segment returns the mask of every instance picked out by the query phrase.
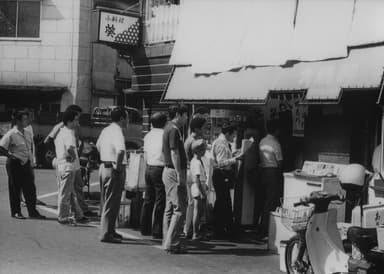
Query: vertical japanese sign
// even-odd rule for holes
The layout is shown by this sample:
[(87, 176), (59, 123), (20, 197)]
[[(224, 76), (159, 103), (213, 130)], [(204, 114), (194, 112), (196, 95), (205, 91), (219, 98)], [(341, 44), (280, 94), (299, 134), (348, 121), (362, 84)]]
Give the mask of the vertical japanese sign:
[(111, 12), (101, 11), (99, 19), (99, 41), (114, 43), (119, 44), (123, 44), (133, 46), (138, 46), (140, 41), (140, 18), (138, 17), (131, 16), (112, 13)]
[(283, 120), (286, 122), (292, 123), (292, 135), (299, 137), (304, 137), (304, 131), (305, 119), (307, 115), (308, 111), (308, 106), (300, 104), (304, 98), (304, 92), (292, 92), (290, 93), (286, 93), (274, 94), (269, 100), (265, 112), (265, 120), (278, 119)]

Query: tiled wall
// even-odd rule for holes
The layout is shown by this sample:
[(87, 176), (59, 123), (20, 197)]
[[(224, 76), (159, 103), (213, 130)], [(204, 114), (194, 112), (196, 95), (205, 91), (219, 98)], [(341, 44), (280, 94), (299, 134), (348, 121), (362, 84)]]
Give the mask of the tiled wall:
[(0, 38), (0, 84), (5, 85), (64, 86), (68, 87), (69, 91), (63, 95), (61, 108), (63, 109), (68, 105), (74, 103), (78, 104), (83, 108), (85, 112), (89, 112), (90, 106), (90, 81), (91, 61), (90, 24), (92, 0), (43, 0), (41, 10), (40, 39), (27, 39), (21, 40)]

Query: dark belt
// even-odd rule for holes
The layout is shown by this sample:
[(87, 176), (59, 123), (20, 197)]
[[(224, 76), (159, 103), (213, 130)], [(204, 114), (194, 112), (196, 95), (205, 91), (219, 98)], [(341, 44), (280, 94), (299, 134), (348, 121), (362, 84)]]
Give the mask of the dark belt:
[(214, 168), (214, 171), (224, 172), (228, 172), (232, 171), (232, 169), (218, 168)]
[(147, 165), (148, 168), (164, 168), (164, 166), (151, 165)]
[(22, 166), (26, 166), (31, 164), (29, 159), (25, 164), (22, 164), (22, 160), (18, 158), (8, 158), (8, 160), (12, 162), (17, 163)]
[(101, 162), (104, 166), (106, 168), (112, 168), (113, 166), (113, 162), (111, 161), (101, 161)]
[(175, 169), (173, 165), (166, 165), (164, 166), (171, 169)]

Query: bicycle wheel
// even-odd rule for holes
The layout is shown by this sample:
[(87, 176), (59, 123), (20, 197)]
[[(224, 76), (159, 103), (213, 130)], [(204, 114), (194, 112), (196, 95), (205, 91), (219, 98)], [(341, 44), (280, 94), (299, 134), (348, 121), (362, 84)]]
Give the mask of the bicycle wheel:
[(285, 253), (285, 261), (287, 272), (289, 274), (313, 274), (313, 272), (309, 259), (306, 246), (305, 241), (301, 235), (296, 235), (290, 239), (287, 243)]

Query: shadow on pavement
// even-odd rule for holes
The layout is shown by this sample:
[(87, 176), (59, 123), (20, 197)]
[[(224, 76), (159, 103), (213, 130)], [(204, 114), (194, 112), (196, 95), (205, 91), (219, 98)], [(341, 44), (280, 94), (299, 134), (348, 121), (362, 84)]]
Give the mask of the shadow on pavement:
[[(57, 221), (57, 218), (53, 217), (47, 217), (44, 219), (39, 219), (39, 221)], [(34, 221), (37, 219), (31, 219), (29, 220), (34, 220)]]
[[(200, 254), (204, 255), (221, 254), (226, 255), (249, 256), (266, 256), (273, 255), (266, 248), (264, 243), (262, 244), (257, 244), (254, 248), (254, 243), (250, 242), (245, 242), (241, 241), (240, 243), (232, 242), (222, 242), (213, 240), (208, 242), (204, 241), (199, 242), (191, 241), (187, 244), (189, 254)], [(244, 244), (252, 245), (249, 247), (240, 246)]]
[(241, 248), (235, 247), (237, 248), (221, 249), (207, 249), (189, 248), (188, 251), (189, 254), (210, 255), (218, 255), (216, 254), (225, 255), (248, 256), (252, 255), (253, 256), (268, 256), (273, 254), (268, 251), (268, 250), (253, 248)]

